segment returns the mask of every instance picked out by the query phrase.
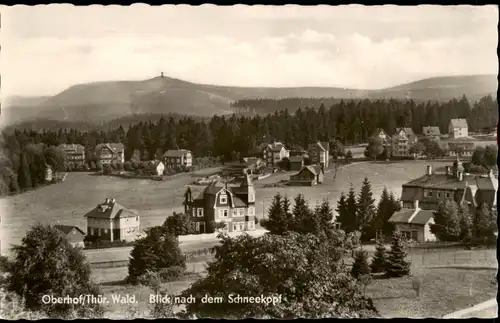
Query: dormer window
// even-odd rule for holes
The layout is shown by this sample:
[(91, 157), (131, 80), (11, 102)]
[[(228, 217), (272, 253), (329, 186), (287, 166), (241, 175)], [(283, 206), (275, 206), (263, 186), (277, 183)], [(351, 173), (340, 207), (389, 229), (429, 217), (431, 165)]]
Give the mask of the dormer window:
[(228, 200), (227, 199), (227, 195), (225, 194), (221, 194), (220, 197), (220, 204), (227, 204)]

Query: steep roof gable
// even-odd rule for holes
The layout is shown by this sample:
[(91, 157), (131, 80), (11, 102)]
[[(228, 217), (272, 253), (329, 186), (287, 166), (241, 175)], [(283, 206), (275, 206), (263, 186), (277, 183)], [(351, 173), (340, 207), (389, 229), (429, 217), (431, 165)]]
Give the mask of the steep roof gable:
[(450, 122), (452, 128), (468, 128), (467, 120), (466, 119), (458, 118), (456, 119), (451, 119)]

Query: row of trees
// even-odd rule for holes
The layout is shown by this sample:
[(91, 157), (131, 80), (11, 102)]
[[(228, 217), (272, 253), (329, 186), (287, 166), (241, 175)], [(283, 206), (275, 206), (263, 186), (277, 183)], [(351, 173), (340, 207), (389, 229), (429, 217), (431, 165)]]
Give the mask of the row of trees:
[(434, 214), (434, 224), (431, 225), (431, 231), (440, 241), (461, 241), (465, 243), (496, 244), (497, 222), (497, 214), (496, 210), (484, 203), (476, 207), (465, 203), (459, 204), (453, 200), (449, 199), (440, 202), (437, 210)]
[(376, 237), (378, 234), (386, 236), (392, 236), (394, 230), (394, 226), (388, 220), (394, 213), (400, 209), (399, 201), (395, 197), (393, 193), (384, 188), (381, 197), (377, 206), (375, 206), (375, 202), (371, 188), (371, 184), (366, 177), (362, 184), (359, 194), (357, 195), (352, 185), (346, 195), (343, 191), (337, 203), (336, 210), (338, 214), (337, 220), (341, 229), (348, 233), (358, 231), (362, 232), (361, 241), (368, 241)]

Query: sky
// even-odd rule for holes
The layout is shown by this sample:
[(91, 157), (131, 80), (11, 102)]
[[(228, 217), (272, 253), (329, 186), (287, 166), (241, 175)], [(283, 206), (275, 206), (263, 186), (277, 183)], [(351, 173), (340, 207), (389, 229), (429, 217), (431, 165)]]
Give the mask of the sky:
[(143, 4), (128, 6), (100, 6), (76, 7), (65, 3), (41, 6), (0, 6), (1, 20), (0, 41), (1, 47), (0, 64), (2, 96), (18, 95), (29, 96), (54, 95), (75, 84), (114, 80), (141, 80), (163, 75), (198, 83), (238, 86), (328, 86), (363, 89), (379, 89), (434, 76), (489, 74), (498, 74), (497, 42), (498, 7), (494, 6), (426, 6), (409, 7), (387, 6), (365, 7), (360, 5), (338, 6), (233, 6), (219, 7), (212, 5), (192, 6), (182, 5), (153, 7)]

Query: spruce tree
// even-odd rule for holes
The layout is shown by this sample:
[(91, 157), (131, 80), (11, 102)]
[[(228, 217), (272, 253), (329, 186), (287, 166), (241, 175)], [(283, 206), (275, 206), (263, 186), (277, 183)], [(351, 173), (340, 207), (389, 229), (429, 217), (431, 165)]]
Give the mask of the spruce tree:
[(295, 230), (294, 226), (294, 222), (293, 215), (290, 208), (291, 208), (291, 204), (290, 199), (286, 196), (284, 196), (282, 200), (282, 210), (285, 216), (286, 222), (286, 227), (287, 231), (293, 231)]
[(371, 271), (373, 273), (378, 273), (385, 272), (387, 264), (387, 252), (382, 242), (382, 239), (378, 238), (377, 242), (374, 256), (370, 265)]
[(346, 224), (346, 233), (357, 231), (358, 229), (356, 225), (356, 214), (357, 210), (356, 195), (355, 191), (352, 185), (351, 185), (347, 198), (346, 205), (347, 203), (346, 212), (346, 219), (347, 217)]
[(17, 178), (19, 185), (20, 189), (23, 190), (28, 189), (32, 187), (31, 177), (30, 170), (27, 160), (26, 155), (23, 151), (20, 155), (20, 159), (18, 173), (18, 178)]
[(368, 264), (368, 255), (366, 251), (362, 250), (359, 250), (355, 253), (354, 262), (351, 269), (351, 274), (354, 278), (358, 278), (363, 275), (366, 275), (370, 274), (370, 268)]
[(296, 232), (303, 233), (314, 233), (317, 226), (315, 222), (314, 214), (309, 207), (302, 194), (296, 196), (294, 201), (295, 203), (293, 208), (294, 226)]
[(431, 224), (430, 228), (432, 233), (441, 241), (460, 241), (460, 220), (459, 207), (457, 203), (453, 200), (445, 200), (439, 202), (437, 210), (434, 214), (434, 224)]
[(278, 235), (284, 234), (287, 230), (286, 215), (284, 214), (281, 195), (278, 192), (274, 197), (270, 207), (268, 211), (268, 219), (263, 224), (264, 228), (268, 230), (273, 234), (280, 234)]
[(387, 263), (386, 272), (387, 276), (392, 277), (401, 277), (406, 276), (410, 274), (410, 268), (411, 264), (407, 259), (407, 254), (404, 247), (403, 242), (402, 236), (400, 232), (396, 231), (393, 235), (391, 248), (388, 254), (388, 259)]
[(340, 224), (340, 228), (345, 231), (347, 232), (348, 227), (347, 206), (347, 202), (346, 197), (344, 192), (342, 192), (340, 197), (338, 201), (337, 202), (337, 209), (336, 207), (337, 216), (336, 221)]
[(362, 234), (362, 240), (367, 241), (374, 237), (375, 235), (373, 226), (373, 222), (375, 214), (375, 208), (374, 203), (373, 194), (371, 190), (371, 185), (367, 177), (365, 177), (358, 198), (357, 202), (356, 223), (357, 228), (361, 230)]

